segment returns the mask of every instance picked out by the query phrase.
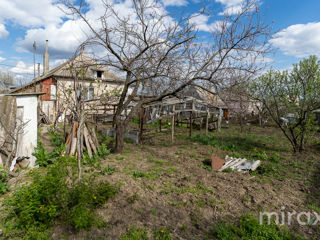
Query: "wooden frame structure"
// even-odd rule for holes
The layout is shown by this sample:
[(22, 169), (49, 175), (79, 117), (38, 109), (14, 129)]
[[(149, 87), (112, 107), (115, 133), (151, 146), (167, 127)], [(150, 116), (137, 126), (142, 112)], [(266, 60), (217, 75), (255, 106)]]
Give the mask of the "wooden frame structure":
[(193, 97), (177, 98), (168, 98), (161, 101), (148, 104), (142, 106), (140, 116), (140, 124), (139, 128), (141, 141), (143, 134), (143, 123), (153, 123), (156, 121), (160, 121), (159, 129), (161, 132), (161, 121), (164, 119), (171, 121), (171, 138), (172, 144), (174, 141), (174, 130), (175, 125), (181, 123), (185, 123), (189, 125), (189, 136), (192, 136), (192, 130), (194, 121), (199, 121), (201, 131), (204, 119), (206, 121), (205, 128), (206, 129), (205, 134), (208, 135), (208, 130), (210, 118), (214, 119), (214, 115), (219, 114), (219, 108), (200, 100)]

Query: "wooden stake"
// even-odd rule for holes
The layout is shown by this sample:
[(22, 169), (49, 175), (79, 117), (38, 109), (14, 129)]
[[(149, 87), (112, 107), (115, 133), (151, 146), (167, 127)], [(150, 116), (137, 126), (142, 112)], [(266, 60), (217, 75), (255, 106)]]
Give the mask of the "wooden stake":
[(207, 109), (206, 123), (206, 129), (205, 134), (208, 135), (208, 129), (209, 125), (208, 127), (209, 120), (210, 114), (209, 116), (209, 112)]
[(174, 135), (175, 121), (175, 105), (173, 105), (173, 114), (172, 118), (171, 131), (171, 140), (173, 144), (174, 142)]
[(88, 132), (87, 127), (84, 127), (84, 138), (86, 146), (87, 151), (90, 158), (92, 158), (93, 154), (92, 156), (92, 151), (90, 145), (88, 137), (89, 137), (88, 134)]
[(143, 142), (142, 141), (143, 130), (144, 116), (145, 111), (144, 107), (141, 107), (140, 118), (139, 125), (140, 123), (140, 130), (139, 139), (139, 143)]
[(92, 139), (91, 138), (90, 134), (89, 136), (88, 134), (88, 139), (91, 147), (94, 153), (97, 154), (98, 153), (97, 148), (94, 144)]
[(73, 137), (75, 138), (72, 138), (71, 147), (70, 154), (68, 155), (73, 156), (75, 154), (76, 150), (77, 142), (77, 138)]
[(190, 127), (189, 134), (190, 138), (192, 135), (192, 117), (193, 113), (194, 112), (190, 111)]
[(93, 126), (91, 133), (93, 141), (97, 147), (98, 145), (99, 147), (99, 144), (96, 134), (95, 128)]

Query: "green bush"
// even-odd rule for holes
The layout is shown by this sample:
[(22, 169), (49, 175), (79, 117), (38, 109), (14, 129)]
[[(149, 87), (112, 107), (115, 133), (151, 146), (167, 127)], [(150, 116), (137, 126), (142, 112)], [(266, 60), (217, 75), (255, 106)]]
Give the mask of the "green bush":
[(265, 224), (260, 224), (258, 219), (257, 219), (251, 215), (243, 215), (237, 225), (233, 225), (221, 223), (216, 226), (213, 231), (213, 236), (220, 240), (234, 240), (238, 239), (255, 240), (259, 239), (278, 240), (299, 240), (304, 238), (299, 236), (295, 236), (286, 229), (281, 228), (274, 223), (269, 225), (264, 223)]
[(6, 193), (10, 189), (8, 184), (7, 183), (7, 182), (9, 178), (9, 176), (1, 164), (0, 167), (0, 195)]
[(48, 153), (46, 149), (43, 147), (42, 143), (38, 138), (37, 146), (32, 154), (36, 159), (36, 164), (40, 166), (41, 167), (45, 167), (55, 162), (59, 159), (62, 152), (65, 148), (65, 146), (63, 142), (60, 146), (55, 146), (55, 149), (50, 153)]
[(65, 144), (65, 140), (62, 132), (56, 131), (53, 129), (49, 129), (48, 133), (50, 137), (50, 141), (53, 146), (55, 147), (59, 147), (64, 144)]
[(33, 182), (29, 185), (25, 185), (15, 190), (13, 194), (5, 203), (7, 215), (3, 220), (5, 233), (9, 235), (14, 233), (19, 235), (28, 236), (33, 234), (30, 229), (43, 229), (47, 230), (54, 222), (59, 221), (71, 224), (76, 230), (84, 229), (88, 229), (96, 223), (97, 218), (94, 214), (94, 209), (106, 202), (111, 197), (117, 192), (118, 188), (105, 182), (97, 182), (94, 175), (83, 176), (80, 182), (77, 179), (77, 162), (75, 158), (69, 157), (61, 157), (57, 162), (49, 166), (44, 174), (39, 171), (33, 171), (31, 174)]

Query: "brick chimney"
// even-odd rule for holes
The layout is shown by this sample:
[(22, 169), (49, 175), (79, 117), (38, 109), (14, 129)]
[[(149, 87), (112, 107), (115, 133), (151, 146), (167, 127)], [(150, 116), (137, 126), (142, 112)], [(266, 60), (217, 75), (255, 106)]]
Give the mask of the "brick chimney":
[(49, 73), (49, 61), (48, 46), (48, 40), (46, 40), (46, 45), (45, 52), (43, 58), (43, 75), (45, 75), (48, 71)]

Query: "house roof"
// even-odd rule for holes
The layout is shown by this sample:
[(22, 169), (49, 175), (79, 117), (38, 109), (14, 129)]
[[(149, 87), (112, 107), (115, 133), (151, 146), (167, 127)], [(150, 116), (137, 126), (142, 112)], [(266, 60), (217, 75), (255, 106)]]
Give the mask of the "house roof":
[(50, 77), (71, 78), (72, 78), (72, 76), (70, 72), (70, 68), (71, 64), (75, 65), (78, 67), (83, 66), (83, 65), (88, 67), (85, 80), (95, 80), (97, 79), (90, 75), (90, 71), (88, 71), (88, 69), (93, 70), (97, 70), (104, 71), (104, 78), (100, 81), (118, 83), (122, 83), (125, 81), (107, 68), (101, 65), (100, 65), (94, 60), (85, 54), (83, 53), (79, 55), (52, 69), (38, 78), (39, 77), (35, 78), (30, 82), (12, 90), (11, 93), (14, 93), (22, 89), (46, 79)]

